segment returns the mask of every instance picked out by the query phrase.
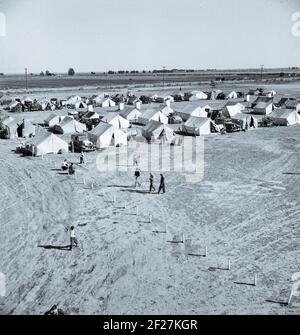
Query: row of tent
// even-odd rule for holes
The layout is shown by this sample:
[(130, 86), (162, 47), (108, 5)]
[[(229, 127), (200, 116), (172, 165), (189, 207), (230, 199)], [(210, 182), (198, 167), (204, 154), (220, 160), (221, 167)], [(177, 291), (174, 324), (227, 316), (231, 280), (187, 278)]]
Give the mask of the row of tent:
[(0, 98), (0, 105), (7, 106), (9, 111), (16, 112), (21, 112), (25, 107), (30, 110), (54, 110), (64, 106), (71, 109), (82, 109), (87, 108), (88, 105), (92, 105), (95, 107), (100, 107), (107, 108), (122, 104), (135, 105), (139, 108), (142, 103), (158, 102), (161, 103), (179, 101), (221, 100), (232, 100), (252, 96), (252, 97), (259, 96), (272, 98), (277, 94), (273, 90), (265, 93), (261, 90), (245, 93), (233, 91), (225, 94), (222, 90), (217, 90), (206, 92), (199, 90), (183, 93), (181, 90), (170, 94), (160, 95), (156, 94), (149, 96), (145, 96), (137, 97), (129, 92), (126, 94), (116, 94), (112, 96), (106, 93), (95, 95), (88, 98), (82, 97), (78, 95), (73, 95), (66, 99), (61, 100), (44, 97), (43, 98), (35, 99), (28, 97), (18, 98), (14, 98), (4, 93)]
[[(159, 140), (164, 142), (171, 143), (175, 140), (178, 131), (186, 135), (201, 136), (210, 134), (213, 125), (216, 126), (210, 118), (191, 116), (186, 122), (175, 129), (170, 125), (162, 123), (158, 121), (152, 120), (142, 129), (142, 134), (145, 139), (149, 141)], [(99, 125), (86, 134), (88, 138), (99, 149), (103, 149), (112, 146), (126, 146), (128, 139), (125, 131), (110, 124), (101, 122)], [(67, 152), (70, 149), (68, 143), (53, 133), (43, 131), (33, 138), (26, 144), (26, 148), (30, 154), (37, 156), (53, 153)], [(282, 110), (278, 109), (272, 113), (271, 118), (274, 124), (286, 126), (300, 123), (300, 118), (297, 112), (289, 110)], [(232, 121), (240, 124), (243, 129), (253, 128), (257, 128), (257, 120), (251, 115), (241, 113), (232, 118)], [(30, 130), (30, 123), (26, 123), (26, 131), (30, 131), (31, 135), (35, 135), (35, 126)]]

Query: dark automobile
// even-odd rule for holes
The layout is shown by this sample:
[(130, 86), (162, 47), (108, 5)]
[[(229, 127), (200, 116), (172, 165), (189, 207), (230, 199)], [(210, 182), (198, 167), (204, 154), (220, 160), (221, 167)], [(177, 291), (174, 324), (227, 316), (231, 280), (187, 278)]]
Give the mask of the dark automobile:
[(232, 122), (226, 122), (225, 125), (226, 132), (229, 133), (240, 132), (241, 130), (241, 126)]

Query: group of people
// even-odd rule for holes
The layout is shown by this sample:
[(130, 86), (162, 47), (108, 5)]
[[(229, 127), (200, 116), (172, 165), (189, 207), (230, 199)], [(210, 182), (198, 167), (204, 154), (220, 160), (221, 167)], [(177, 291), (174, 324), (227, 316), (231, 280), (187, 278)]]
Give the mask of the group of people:
[[(62, 164), (61, 169), (64, 171), (69, 171), (67, 172), (71, 175), (75, 174), (74, 164), (73, 163), (69, 163), (66, 158)], [(84, 164), (85, 160), (84, 161), (84, 156), (83, 152), (81, 152), (80, 157), (79, 165), (80, 163), (80, 165)]]
[[(166, 193), (165, 182), (165, 178), (162, 173), (161, 175), (160, 173), (160, 183), (158, 191), (158, 194), (162, 193), (160, 192)], [(141, 172), (139, 168), (136, 168), (134, 175), (135, 177), (135, 187), (139, 186), (140, 188), (141, 184), (139, 181), (140, 175), (141, 177)], [(154, 186), (154, 177), (152, 173), (150, 173), (149, 178), (150, 187), (149, 188), (149, 193), (155, 192), (156, 190)]]
[(63, 163), (62, 164), (61, 169), (64, 171), (68, 171), (68, 174), (72, 175), (75, 174), (74, 164), (72, 163), (70, 163), (65, 159)]

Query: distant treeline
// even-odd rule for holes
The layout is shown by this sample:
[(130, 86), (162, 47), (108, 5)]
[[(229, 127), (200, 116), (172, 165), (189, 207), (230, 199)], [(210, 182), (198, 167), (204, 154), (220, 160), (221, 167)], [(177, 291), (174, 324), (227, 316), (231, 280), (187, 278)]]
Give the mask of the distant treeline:
[[(109, 74), (137, 74), (141, 73), (142, 74), (151, 73), (155, 74), (168, 73), (178, 73), (180, 72), (185, 73), (189, 73), (196, 72), (196, 70), (190, 69), (186, 70), (178, 69), (170, 69), (172, 70), (162, 69), (158, 70), (154, 69), (155, 70), (145, 70), (141, 71), (135, 70), (130, 71), (126, 70), (122, 70), (116, 71), (110, 70), (106, 73)], [(92, 74), (94, 74), (93, 72)]]

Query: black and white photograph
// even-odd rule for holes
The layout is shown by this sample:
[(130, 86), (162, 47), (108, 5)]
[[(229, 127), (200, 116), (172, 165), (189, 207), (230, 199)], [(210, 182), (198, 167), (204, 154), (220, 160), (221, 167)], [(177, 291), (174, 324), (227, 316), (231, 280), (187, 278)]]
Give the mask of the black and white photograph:
[[(294, 0), (50, 0), (0, 0), (0, 316), (11, 316), (90, 316), (109, 317), (102, 329), (135, 332), (144, 327), (150, 330), (199, 330), (196, 316), (300, 315), (300, 0)], [(142, 324), (116, 322), (113, 316), (150, 316), (162, 321)]]

